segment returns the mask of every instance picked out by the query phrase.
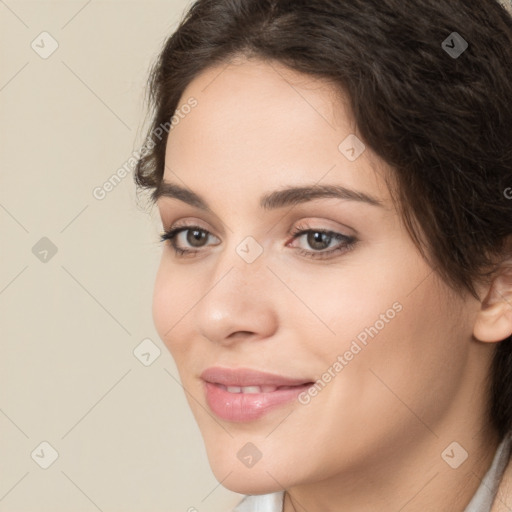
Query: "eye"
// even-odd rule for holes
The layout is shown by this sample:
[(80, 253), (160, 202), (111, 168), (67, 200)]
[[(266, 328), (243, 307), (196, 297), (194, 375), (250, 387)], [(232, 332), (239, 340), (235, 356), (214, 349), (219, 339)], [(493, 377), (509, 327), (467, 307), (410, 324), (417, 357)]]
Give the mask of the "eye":
[[(321, 259), (329, 258), (336, 254), (344, 253), (350, 251), (358, 241), (355, 237), (327, 230), (311, 228), (303, 225), (298, 225), (288, 234), (293, 236), (293, 240), (303, 238), (306, 234), (305, 241), (313, 250), (308, 250), (297, 248), (298, 253), (307, 257)], [(169, 242), (174, 251), (177, 256), (192, 256), (200, 252), (201, 248), (207, 246), (208, 239), (213, 236), (210, 232), (198, 226), (177, 226), (163, 233), (160, 238), (161, 242)], [(188, 245), (193, 248), (182, 247), (182, 244)], [(336, 242), (333, 247), (331, 242)]]
[(181, 227), (176, 227), (163, 233), (160, 238), (161, 242), (169, 241), (171, 246), (177, 255), (182, 255), (193, 254), (199, 251), (180, 247), (177, 242), (185, 242), (196, 248), (201, 248), (211, 235), (208, 231), (198, 226), (183, 226)]
[[(312, 258), (322, 259), (329, 258), (336, 254), (348, 252), (354, 247), (357, 241), (355, 237), (327, 230), (311, 228), (307, 226), (299, 225), (292, 230), (293, 240), (299, 239), (307, 235), (304, 240), (313, 250), (297, 249), (300, 254)], [(337, 242), (333, 247), (331, 242)], [(329, 250), (324, 250), (330, 248)]]

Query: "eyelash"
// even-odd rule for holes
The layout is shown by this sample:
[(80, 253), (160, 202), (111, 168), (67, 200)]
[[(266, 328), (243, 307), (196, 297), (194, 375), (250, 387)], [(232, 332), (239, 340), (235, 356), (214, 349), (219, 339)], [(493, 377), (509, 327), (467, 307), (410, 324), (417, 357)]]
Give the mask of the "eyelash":
[[(304, 249), (297, 249), (298, 254), (314, 259), (327, 259), (333, 254), (338, 252), (342, 253), (350, 251), (357, 242), (357, 238), (327, 230), (317, 229), (311, 229), (304, 225), (297, 225), (288, 235), (293, 236), (293, 240), (301, 237), (302, 235), (310, 233), (322, 233), (337, 241), (342, 242), (337, 248), (326, 251), (308, 251)], [(212, 234), (204, 229), (193, 225), (187, 226), (178, 226), (161, 234), (160, 239), (161, 243), (169, 242), (177, 257), (185, 257), (200, 252), (200, 250), (195, 250), (183, 249), (177, 246), (175, 240), (176, 236), (182, 232), (196, 230), (208, 235)]]

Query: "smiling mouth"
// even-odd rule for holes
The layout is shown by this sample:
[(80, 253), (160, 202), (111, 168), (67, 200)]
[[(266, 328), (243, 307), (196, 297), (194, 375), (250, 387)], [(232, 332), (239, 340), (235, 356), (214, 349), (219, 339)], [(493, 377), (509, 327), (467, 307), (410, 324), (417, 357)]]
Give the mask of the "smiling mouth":
[(299, 378), (247, 368), (229, 368), (217, 366), (208, 368), (202, 372), (201, 376), (206, 403), (211, 411), (218, 417), (226, 421), (235, 422), (249, 422), (257, 420), (276, 409), (293, 403), (301, 393), (305, 391), (315, 383), (307, 378)]

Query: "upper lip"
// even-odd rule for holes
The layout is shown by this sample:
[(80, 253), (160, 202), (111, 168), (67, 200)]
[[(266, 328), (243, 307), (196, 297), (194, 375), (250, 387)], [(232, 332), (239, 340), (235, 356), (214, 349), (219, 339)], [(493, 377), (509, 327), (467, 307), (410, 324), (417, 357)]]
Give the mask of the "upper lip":
[(211, 383), (221, 384), (225, 386), (236, 386), (240, 387), (253, 386), (293, 386), (300, 385), (312, 382), (311, 380), (298, 378), (293, 378), (246, 368), (238, 368), (234, 369), (230, 368), (214, 367), (210, 367), (202, 372), (201, 377), (204, 380)]

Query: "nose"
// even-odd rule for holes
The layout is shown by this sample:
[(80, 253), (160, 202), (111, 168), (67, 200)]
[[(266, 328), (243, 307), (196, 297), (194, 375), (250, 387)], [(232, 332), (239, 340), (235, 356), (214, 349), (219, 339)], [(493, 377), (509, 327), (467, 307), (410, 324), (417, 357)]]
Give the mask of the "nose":
[(242, 340), (250, 339), (254, 340), (268, 338), (276, 331), (278, 323), (277, 279), (267, 267), (264, 253), (255, 261), (248, 263), (234, 250), (230, 255), (221, 256), (202, 298), (195, 308), (193, 321), (198, 332), (210, 341), (227, 346)]

